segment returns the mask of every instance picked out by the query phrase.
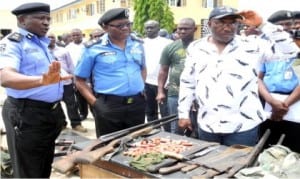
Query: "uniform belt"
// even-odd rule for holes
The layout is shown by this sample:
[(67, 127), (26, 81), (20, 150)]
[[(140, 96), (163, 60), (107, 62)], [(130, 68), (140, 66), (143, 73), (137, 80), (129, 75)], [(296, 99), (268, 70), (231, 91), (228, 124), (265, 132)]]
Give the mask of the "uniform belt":
[(51, 103), (35, 100), (23, 98), (15, 98), (8, 96), (7, 99), (14, 104), (19, 106), (28, 107), (39, 108), (48, 109), (52, 110), (56, 108), (60, 102), (61, 101), (58, 101)]
[(132, 104), (136, 102), (138, 98), (140, 98), (142, 95), (142, 93), (139, 93), (135, 95), (127, 96), (122, 96), (107, 94), (97, 93), (96, 96), (98, 98), (102, 98), (106, 101), (113, 101), (118, 103), (127, 104)]

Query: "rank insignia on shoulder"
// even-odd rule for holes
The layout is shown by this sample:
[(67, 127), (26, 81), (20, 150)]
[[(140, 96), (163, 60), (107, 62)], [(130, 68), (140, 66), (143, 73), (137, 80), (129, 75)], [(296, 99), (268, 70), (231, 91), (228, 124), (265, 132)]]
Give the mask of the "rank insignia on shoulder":
[(22, 34), (15, 32), (13, 33), (10, 35), (9, 35), (8, 39), (15, 42), (20, 42), (22, 40), (23, 36)]
[(84, 45), (87, 49), (88, 48), (96, 44), (101, 42), (103, 40), (99, 39), (95, 40), (97, 39), (92, 39), (94, 40), (90, 40), (84, 43)]
[(132, 40), (137, 41), (141, 43), (144, 43), (144, 41), (140, 38), (133, 34), (130, 34)]

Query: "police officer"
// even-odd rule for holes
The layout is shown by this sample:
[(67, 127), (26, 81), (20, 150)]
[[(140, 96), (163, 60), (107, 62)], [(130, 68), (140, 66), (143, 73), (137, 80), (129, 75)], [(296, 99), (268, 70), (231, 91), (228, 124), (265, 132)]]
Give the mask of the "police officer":
[[(277, 143), (282, 133), (286, 135), (282, 143), (282, 144), (288, 147), (292, 150), (296, 152), (300, 152), (300, 144), (294, 141), (300, 134), (300, 121), (296, 119), (290, 120), (284, 119), (287, 113), (294, 109), (290, 107), (300, 100), (300, 93), (299, 78), (296, 74), (293, 67), (291, 67), (294, 62), (295, 64), (295, 57), (293, 57), (288, 60), (285, 58), (280, 59), (280, 58), (273, 61), (264, 62), (259, 72), (258, 76), (261, 80), (259, 82), (259, 91), (260, 95), (264, 101), (270, 105), (272, 109), (272, 113), (270, 117), (260, 125), (261, 136), (265, 132), (266, 128), (271, 130), (271, 134), (266, 143), (264, 147), (268, 147)], [(290, 32), (293, 36), (293, 12), (286, 10), (280, 10), (273, 13), (268, 19), (268, 21), (274, 24), (282, 26), (283, 30)], [(284, 100), (274, 97), (279, 95), (284, 96)], [(287, 37), (282, 37), (283, 40)], [(290, 118), (296, 118), (295, 116)]]
[[(295, 43), (300, 47), (300, 11), (293, 11), (293, 35)], [(299, 78), (300, 78), (300, 53), (298, 53), (298, 58), (293, 64), (294, 69)]]
[[(81, 93), (94, 108), (97, 137), (104, 134), (116, 131), (144, 123), (145, 117), (145, 100), (142, 92), (144, 89), (144, 83), (146, 72), (144, 56), (144, 52), (141, 41), (130, 35), (131, 31), (131, 23), (128, 18), (129, 17), (128, 10), (123, 8), (117, 8), (106, 11), (97, 23), (107, 32), (98, 40), (94, 40), (86, 43), (82, 56), (77, 65), (75, 70), (76, 82), (76, 86)], [(92, 76), (93, 90), (84, 81)]]
[(12, 12), (17, 18), (18, 30), (4, 38), (0, 43), (1, 48), (0, 59), (1, 85), (6, 88), (6, 92), (8, 96), (4, 103), (2, 114), (7, 134), (8, 149), (11, 157), (13, 169), (13, 176), (16, 178), (49, 178), (51, 171), (51, 164), (53, 160), (54, 153), (55, 141), (61, 130), (63, 125), (63, 112), (59, 102), (63, 94), (63, 85), (62, 80), (66, 80), (73, 77), (68, 75), (64, 76), (60, 74), (61, 67), (59, 62), (54, 60), (48, 50), (49, 39), (45, 37), (49, 28), (50, 20), (50, 5), (42, 3), (26, 3), (16, 8)]

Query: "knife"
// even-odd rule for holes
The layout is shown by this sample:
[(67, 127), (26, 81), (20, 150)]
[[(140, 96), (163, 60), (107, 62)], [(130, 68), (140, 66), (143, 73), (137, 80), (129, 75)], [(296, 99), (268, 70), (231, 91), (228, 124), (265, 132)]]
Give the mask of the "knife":
[(161, 163), (153, 165), (148, 166), (147, 169), (148, 172), (154, 173), (158, 172), (159, 169), (165, 167), (170, 166), (177, 162), (179, 160), (183, 161), (188, 160), (190, 160), (191, 159), (186, 156), (188, 156), (198, 152), (206, 149), (209, 147), (219, 145), (218, 143), (206, 142), (198, 146), (195, 146), (195, 147), (180, 154), (173, 152), (169, 152), (167, 151), (161, 152), (165, 155), (172, 158), (168, 158), (162, 161)]
[[(159, 168), (159, 173), (162, 174), (167, 174), (180, 170), (181, 168), (183, 172), (187, 172), (192, 170), (198, 167), (199, 165), (192, 162), (190, 165), (188, 163), (190, 162), (184, 163), (182, 163), (180, 162), (173, 166), (168, 166)], [(184, 157), (184, 161), (186, 160), (188, 161), (195, 158), (203, 156), (207, 154), (212, 151), (213, 151), (220, 147), (218, 146), (211, 146), (201, 150), (201, 151), (194, 154), (192, 154), (186, 157)], [(184, 167), (188, 167), (184, 169), (183, 169)]]

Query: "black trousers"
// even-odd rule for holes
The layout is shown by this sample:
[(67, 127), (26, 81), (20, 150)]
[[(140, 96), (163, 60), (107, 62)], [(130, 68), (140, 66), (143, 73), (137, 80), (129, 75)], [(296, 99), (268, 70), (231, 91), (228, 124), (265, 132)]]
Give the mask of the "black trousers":
[(139, 94), (132, 96), (124, 97), (112, 95), (97, 94), (97, 100), (94, 106), (95, 121), (96, 133), (97, 137), (106, 134), (124, 129), (141, 124), (145, 122), (145, 99), (143, 95)]
[(72, 84), (68, 85), (64, 85), (63, 101), (66, 105), (67, 113), (69, 118), (71, 122), (71, 126), (74, 127), (81, 124), (81, 118), (80, 118), (78, 105), (76, 101), (75, 94), (74, 85)]
[[(145, 85), (146, 103), (146, 109), (147, 121), (152, 121), (158, 119), (158, 108), (159, 108), (161, 116), (162, 117), (168, 116), (169, 114), (169, 112), (167, 102), (167, 96), (166, 98), (162, 104), (158, 104), (158, 103), (156, 100), (157, 93), (158, 89), (158, 86), (149, 84), (146, 83)], [(165, 90), (165, 94), (167, 94), (167, 90)]]
[[(283, 145), (289, 148), (293, 151), (299, 153), (300, 153), (300, 144), (297, 140), (300, 135), (300, 123), (297, 123), (284, 120), (280, 121), (273, 121), (269, 119), (266, 120), (260, 125), (259, 134), (261, 138), (267, 129), (270, 129), (271, 131), (270, 135), (266, 142), (263, 148), (267, 148), (273, 145), (277, 144), (282, 134), (286, 134), (282, 144)], [(260, 95), (261, 104), (262, 102), (263, 108), (265, 105), (265, 101)], [(274, 93), (285, 94), (289, 94), (291, 93), (287, 93), (275, 92)]]
[(39, 101), (27, 100), (19, 100), (14, 98), (8, 97), (4, 103), (2, 114), (7, 134), (8, 149), (11, 157), (13, 169), (13, 174), (14, 178), (49, 178), (51, 173), (51, 166), (54, 156), (55, 140), (58, 136), (62, 128), (64, 122), (63, 117), (64, 117), (62, 109), (59, 102), (52, 104)]
[(300, 136), (300, 123), (298, 123), (282, 120), (284, 121), (274, 121), (267, 119), (267, 120), (263, 122), (260, 126), (260, 136), (262, 136), (267, 129), (271, 129), (271, 133), (264, 147), (265, 148), (267, 148), (271, 146), (271, 145), (275, 145), (279, 141), (281, 134), (285, 134), (285, 137), (282, 144), (283, 145), (289, 148), (293, 151), (299, 153), (300, 153), (300, 143), (298, 139)]

